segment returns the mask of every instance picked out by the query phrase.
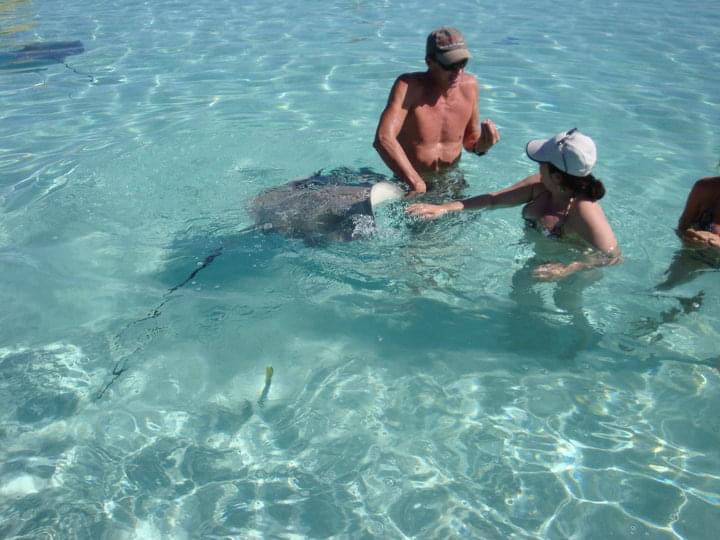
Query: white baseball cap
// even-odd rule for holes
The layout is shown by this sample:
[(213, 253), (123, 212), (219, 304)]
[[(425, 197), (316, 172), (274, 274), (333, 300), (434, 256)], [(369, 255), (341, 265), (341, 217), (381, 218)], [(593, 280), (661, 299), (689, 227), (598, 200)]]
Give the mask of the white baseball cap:
[(597, 160), (597, 152), (595, 144), (591, 138), (579, 132), (576, 127), (568, 131), (562, 132), (547, 140), (534, 140), (529, 142), (526, 147), (526, 152), (529, 158), (537, 162), (549, 162), (559, 169), (571, 175), (581, 177), (589, 175)]

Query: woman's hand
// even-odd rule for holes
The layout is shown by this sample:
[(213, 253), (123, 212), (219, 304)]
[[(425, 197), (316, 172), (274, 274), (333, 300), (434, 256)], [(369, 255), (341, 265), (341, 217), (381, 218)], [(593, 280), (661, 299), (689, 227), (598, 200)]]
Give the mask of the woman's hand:
[(409, 216), (424, 219), (436, 219), (453, 210), (450, 205), (444, 204), (440, 205), (424, 203), (411, 204), (406, 210), (406, 212)]
[(565, 265), (561, 263), (550, 263), (541, 265), (534, 269), (533, 274), (535, 278), (541, 281), (557, 281), (571, 274), (580, 269), (579, 263), (572, 263)]
[(587, 269), (619, 264), (623, 261), (621, 254), (617, 248), (614, 248), (605, 253), (597, 253), (587, 256), (584, 261), (575, 261), (566, 265), (561, 263), (551, 263), (540, 265), (532, 272), (535, 278), (542, 281), (555, 281), (563, 278), (575, 272)]

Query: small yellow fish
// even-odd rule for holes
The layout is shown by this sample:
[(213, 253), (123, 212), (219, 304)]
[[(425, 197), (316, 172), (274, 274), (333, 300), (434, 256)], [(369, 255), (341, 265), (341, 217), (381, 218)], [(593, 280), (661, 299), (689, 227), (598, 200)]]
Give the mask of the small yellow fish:
[(271, 381), (274, 371), (271, 366), (267, 366), (265, 372), (265, 382), (263, 390), (258, 400), (258, 405), (262, 407), (268, 396), (271, 385)]

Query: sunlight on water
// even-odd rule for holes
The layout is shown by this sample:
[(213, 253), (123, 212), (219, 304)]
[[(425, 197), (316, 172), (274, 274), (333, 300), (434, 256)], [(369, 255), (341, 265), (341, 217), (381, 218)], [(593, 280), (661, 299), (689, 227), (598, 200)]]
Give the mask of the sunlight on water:
[[(4, 538), (636, 538), (713, 539), (720, 522), (720, 375), (717, 261), (685, 259), (673, 229), (693, 181), (718, 172), (720, 14), (713, 3), (573, 3), (558, 18), (556, 3), (529, 8), (520, 2), (398, 3), (391, 0), (290, 3), (141, 1), (106, 4), (0, 1), (0, 170), (0, 260), (2, 264), (0, 352), (0, 536)], [(581, 273), (558, 283), (538, 283), (531, 275), (535, 265), (568, 257), (567, 245), (540, 239), (524, 228), (518, 209), (486, 211), (420, 224), (404, 217), (404, 201), (380, 208), (373, 223), (357, 218), (341, 243), (331, 236), (289, 238), (253, 225), (252, 200), (269, 189), (312, 175), (390, 173), (371, 147), (376, 123), (396, 75), (423, 69), (425, 34), (442, 23), (461, 27), (474, 54), (468, 69), (482, 81), (481, 116), (496, 121), (503, 139), (486, 157), (464, 156), (460, 166), (471, 194), (495, 190), (536, 170), (524, 153), (525, 142), (577, 126), (596, 140), (600, 153), (596, 171), (609, 191), (602, 203), (624, 252), (623, 265)], [(42, 54), (21, 56), (24, 46)]]

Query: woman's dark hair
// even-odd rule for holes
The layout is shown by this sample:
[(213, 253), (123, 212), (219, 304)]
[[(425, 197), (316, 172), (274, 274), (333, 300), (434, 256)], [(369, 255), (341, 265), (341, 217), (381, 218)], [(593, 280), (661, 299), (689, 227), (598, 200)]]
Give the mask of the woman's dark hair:
[(551, 163), (547, 163), (549, 168), (550, 173), (558, 174), (562, 177), (561, 186), (577, 194), (583, 195), (592, 201), (600, 200), (605, 195), (605, 188), (602, 182), (591, 174), (583, 177), (575, 176), (567, 173), (556, 167)]

